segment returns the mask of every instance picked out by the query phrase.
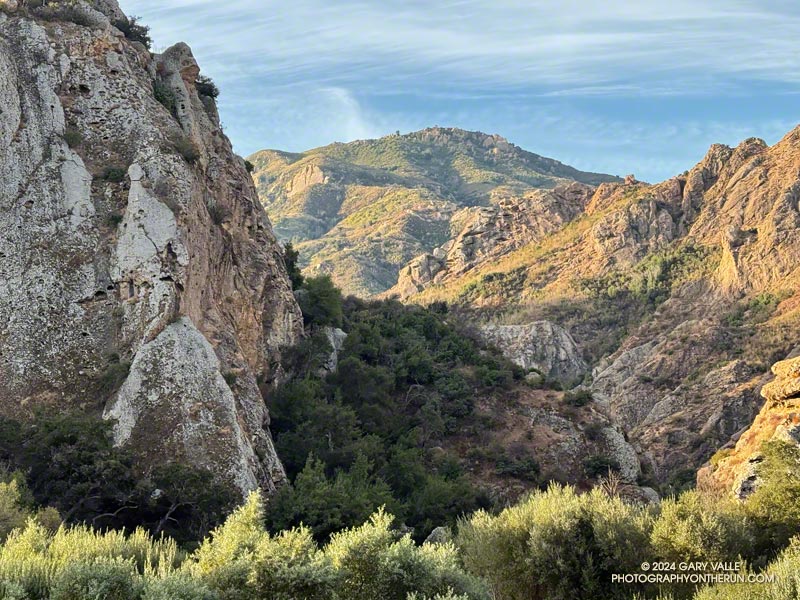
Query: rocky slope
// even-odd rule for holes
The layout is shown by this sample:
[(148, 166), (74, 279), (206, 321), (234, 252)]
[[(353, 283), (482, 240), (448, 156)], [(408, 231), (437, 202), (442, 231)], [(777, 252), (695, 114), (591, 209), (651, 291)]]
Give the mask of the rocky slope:
[(142, 468), (176, 459), (211, 470), (243, 491), (259, 486), (269, 490), (284, 477), (266, 425), (268, 416), (261, 393), (279, 373), (279, 348), (298, 339), (302, 323), (269, 222), (244, 165), (221, 130), (213, 98), (199, 95), (195, 83), (200, 69), (184, 43), (154, 56), (141, 43), (128, 40), (115, 25), (127, 22), (114, 0), (49, 4), (36, 10), (7, 0), (0, 5), (0, 253), (0, 413), (17, 418), (38, 410), (82, 409), (116, 419), (115, 439), (138, 451)]
[[(542, 207), (542, 212), (533, 216), (532, 235), (547, 233), (572, 218), (588, 195), (588, 186), (570, 186), (574, 181), (592, 185), (617, 179), (606, 175), (582, 172), (555, 161), (522, 150), (500, 137), (455, 129), (433, 128), (418, 132), (344, 144), (336, 144), (298, 154), (265, 150), (250, 157), (260, 197), (275, 222), (277, 237), (297, 244), (307, 274), (328, 273), (345, 292), (365, 296), (380, 293), (397, 283), (398, 269), (410, 259), (441, 244), (469, 225), (473, 228), (500, 221), (511, 223), (507, 213)], [(565, 187), (555, 194), (535, 194), (539, 190), (551, 190), (559, 186)], [(526, 238), (515, 241), (510, 230), (505, 238), (510, 244), (526, 242)]]
[[(588, 191), (572, 184), (573, 194), (565, 199), (563, 189), (533, 193), (526, 209), (475, 213), (449, 241), (411, 261), (400, 273), (398, 284), (387, 292), (414, 302), (446, 301), (460, 306), (474, 318), (491, 318), (493, 323), (522, 325), (548, 319), (569, 330), (592, 368), (592, 388), (598, 403), (607, 408), (640, 452), (647, 471), (658, 481), (685, 479), (719, 447), (748, 426), (762, 405), (758, 395), (767, 365), (785, 356), (797, 341), (800, 231), (800, 127), (771, 148), (759, 139), (748, 139), (735, 148), (715, 144), (698, 165), (680, 176), (652, 186), (628, 177), (624, 183), (605, 183)], [(549, 230), (541, 227), (533, 215), (546, 214)], [(552, 207), (560, 207), (561, 223), (552, 217)]]
[(579, 348), (570, 334), (563, 328), (549, 321), (538, 321), (525, 325), (485, 325), (479, 330), (483, 339), (497, 347), (502, 353), (516, 364), (529, 372), (536, 372), (546, 380), (555, 381), (570, 386), (582, 381), (589, 369), (581, 355)]
[(698, 483), (731, 492), (736, 498), (743, 500), (753, 492), (759, 484), (758, 464), (763, 460), (760, 452), (762, 443), (773, 440), (780, 440), (797, 445), (800, 441), (800, 417), (798, 413), (798, 402), (800, 398), (800, 360), (797, 356), (800, 352), (800, 347), (791, 353), (793, 357), (774, 364), (771, 369), (775, 378), (761, 388), (761, 395), (765, 401), (760, 411), (749, 428), (733, 439), (715, 454), (710, 464), (705, 466), (698, 474)]

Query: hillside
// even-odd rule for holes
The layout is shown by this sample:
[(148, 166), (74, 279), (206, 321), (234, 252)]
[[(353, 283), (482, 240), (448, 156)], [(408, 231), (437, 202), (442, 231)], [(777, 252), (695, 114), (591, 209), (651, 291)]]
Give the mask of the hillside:
[(503, 324), (522, 324), (547, 318), (570, 331), (594, 372), (585, 382), (620, 423), (656, 479), (693, 478), (693, 470), (751, 423), (761, 404), (758, 393), (770, 364), (786, 356), (797, 343), (799, 257), (800, 127), (770, 148), (759, 139), (748, 139), (734, 149), (716, 144), (692, 170), (654, 186), (630, 179), (581, 191), (589, 198), (577, 203), (571, 219), (547, 232), (531, 217), (567, 205), (564, 189), (536, 193), (522, 209), (513, 206), (471, 210), (452, 239), (412, 260), (401, 272), (398, 284), (385, 294), (424, 304), (445, 301), (466, 310), (474, 319)]
[(396, 283), (398, 269), (413, 257), (445, 242), (458, 228), (463, 209), (470, 207), (490, 207), (522, 198), (536, 190), (546, 190), (574, 182), (592, 185), (617, 180), (611, 176), (582, 172), (554, 160), (525, 151), (498, 136), (445, 128), (432, 128), (418, 132), (344, 144), (339, 143), (298, 154), (266, 150), (249, 157), (255, 168), (253, 175), (261, 199), (270, 216), (279, 240), (290, 241), (298, 248), (306, 274), (329, 274), (345, 292), (367, 297), (384, 291)]

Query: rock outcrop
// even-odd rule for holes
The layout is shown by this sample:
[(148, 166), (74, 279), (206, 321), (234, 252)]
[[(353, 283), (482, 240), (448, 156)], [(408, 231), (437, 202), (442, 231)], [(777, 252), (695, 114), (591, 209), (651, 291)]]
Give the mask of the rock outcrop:
[(501, 257), (516, 249), (532, 243), (558, 230), (582, 213), (594, 191), (593, 187), (576, 182), (557, 186), (551, 190), (531, 190), (519, 197), (498, 190), (491, 198), (493, 205), (466, 208), (454, 213), (449, 226), (458, 233), (444, 244), (415, 258), (399, 272), (396, 284), (385, 294), (407, 298), (421, 292), (430, 285), (457, 278), (476, 266)]
[(779, 440), (800, 446), (800, 358), (797, 350), (791, 354), (795, 356), (776, 363), (771, 368), (775, 378), (761, 388), (761, 395), (766, 400), (761, 410), (747, 429), (717, 454), (717, 459), (700, 470), (698, 477), (698, 484), (726, 489), (740, 500), (747, 498), (759, 485), (758, 466), (762, 460), (761, 447), (766, 441)]
[(124, 17), (113, 0), (67, 3), (36, 9), (6, 7), (0, 14), (0, 243), (0, 413), (18, 418), (41, 406), (51, 410), (82, 409), (116, 419), (115, 440), (137, 449), (142, 469), (174, 459), (209, 469), (243, 492), (259, 485), (269, 491), (285, 477), (270, 438), (262, 393), (280, 373), (279, 349), (298, 340), (302, 324), (278, 246), (244, 165), (221, 130), (213, 99), (199, 95), (194, 84), (200, 70), (187, 45), (181, 43), (156, 56), (111, 25)]
[(488, 342), (500, 349), (507, 358), (524, 369), (536, 371), (549, 380), (571, 385), (579, 382), (588, 372), (588, 368), (572, 336), (563, 327), (548, 321), (538, 321), (524, 325), (485, 325), (480, 328), (481, 336)]

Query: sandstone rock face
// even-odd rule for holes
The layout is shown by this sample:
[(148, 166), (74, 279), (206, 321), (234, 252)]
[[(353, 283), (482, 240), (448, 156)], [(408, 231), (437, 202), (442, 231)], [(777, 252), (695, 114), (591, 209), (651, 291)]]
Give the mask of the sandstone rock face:
[(772, 371), (776, 378), (762, 388), (761, 395), (769, 402), (774, 404), (783, 403), (800, 398), (800, 358), (792, 358), (773, 364)]
[(547, 321), (539, 321), (524, 325), (488, 325), (481, 327), (480, 331), (483, 338), (500, 349), (507, 358), (526, 370), (534, 369), (549, 379), (568, 384), (579, 382), (589, 371), (573, 338), (564, 328)]
[[(128, 40), (109, 23), (122, 17), (116, 2), (105, 0), (93, 8), (80, 1), (76, 9), (92, 17), (86, 26), (63, 20), (38, 21), (36, 11), (0, 13), (0, 287), (0, 412), (18, 417), (44, 405), (53, 410), (82, 409), (118, 419), (115, 429), (117, 443), (128, 443), (140, 453), (142, 468), (176, 459), (211, 470), (243, 491), (259, 486), (269, 490), (284, 477), (265, 426), (269, 419), (261, 394), (280, 373), (279, 348), (299, 339), (302, 318), (291, 292), (279, 248), (244, 165), (221, 130), (212, 99), (200, 97), (193, 85), (200, 70), (185, 43), (156, 56)], [(154, 84), (167, 91), (167, 108), (154, 98)]]
[(800, 446), (800, 359), (796, 348), (792, 357), (774, 364), (771, 370), (776, 378), (762, 387), (761, 394), (766, 401), (761, 410), (747, 429), (741, 433), (735, 445), (731, 444), (725, 449), (725, 455), (713, 465), (708, 463), (698, 474), (698, 482), (729, 490), (737, 499), (744, 500), (758, 488), (759, 482), (758, 467), (762, 460), (760, 450), (763, 443), (772, 440), (779, 440)]
[(455, 213), (451, 219), (451, 227), (456, 235), (444, 244), (415, 258), (399, 272), (397, 283), (385, 295), (396, 295), (402, 298), (408, 298), (422, 291), (430, 285), (455, 279), (468, 272), (476, 266), (501, 257), (516, 249), (539, 240), (563, 227), (583, 211), (595, 190), (590, 186), (575, 182), (556, 186), (553, 190), (533, 190), (520, 197), (496, 193), (491, 206), (467, 208)]
[(331, 348), (331, 352), (321, 369), (323, 376), (328, 373), (332, 373), (336, 371), (338, 363), (338, 357), (344, 346), (345, 339), (347, 338), (347, 334), (339, 328), (329, 327), (324, 327), (324, 333)]

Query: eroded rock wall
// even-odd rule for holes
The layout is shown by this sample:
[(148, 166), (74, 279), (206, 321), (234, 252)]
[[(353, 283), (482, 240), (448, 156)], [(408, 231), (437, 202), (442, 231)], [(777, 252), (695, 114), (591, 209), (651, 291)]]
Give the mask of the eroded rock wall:
[(0, 395), (0, 413), (21, 418), (39, 406), (60, 410), (79, 408), (118, 419), (114, 430), (118, 443), (131, 443), (140, 455), (142, 468), (173, 459), (210, 469), (243, 491), (261, 486), (268, 490), (285, 477), (267, 430), (268, 416), (262, 394), (280, 374), (280, 348), (299, 339), (302, 319), (285, 272), (280, 250), (244, 165), (221, 130), (213, 99), (199, 95), (194, 84), (200, 70), (187, 45), (181, 43), (156, 56), (111, 25), (122, 16), (115, 2), (106, 1), (92, 8), (79, 1), (75, 12), (42, 14), (8, 5), (0, 15)]

